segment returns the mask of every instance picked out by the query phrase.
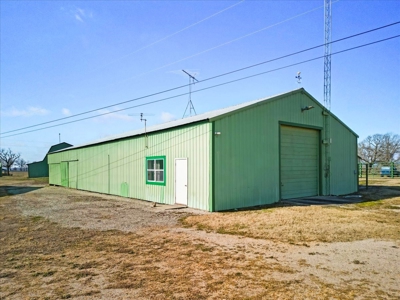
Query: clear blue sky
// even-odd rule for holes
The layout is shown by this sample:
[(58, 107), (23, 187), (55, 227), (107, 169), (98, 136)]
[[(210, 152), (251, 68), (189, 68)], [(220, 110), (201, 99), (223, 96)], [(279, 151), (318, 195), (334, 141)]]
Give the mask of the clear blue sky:
[[(180, 70), (184, 69), (196, 75), (199, 80), (324, 43), (322, 1), (60, 1), (1, 1), (1, 87), (1, 133), (124, 101), (188, 83), (188, 77)], [(400, 38), (392, 40), (332, 57), (332, 111), (363, 139), (372, 134), (389, 132), (400, 134)], [(1, 148), (9, 148), (20, 153), (24, 159), (31, 161), (41, 160), (50, 146), (57, 143), (61, 132), (61, 140), (76, 145), (142, 127), (138, 113), (146, 113), (149, 126), (173, 119), (182, 118), (189, 96), (182, 96), (177, 98), (63, 126), (1, 139)], [(270, 73), (250, 79), (193, 94), (192, 98), (197, 114), (303, 87), (323, 104), (323, 59), (316, 61)], [(400, 1), (342, 1), (333, 2), (332, 36), (333, 40), (400, 20)], [(323, 47), (313, 51), (207, 82), (196, 84), (194, 90), (323, 55)], [(389, 28), (333, 45), (332, 52), (365, 43), (400, 34), (400, 24)], [(104, 110), (109, 111), (147, 102), (186, 92), (187, 88)], [(302, 83), (298, 84), (295, 79), (297, 71), (302, 71)]]

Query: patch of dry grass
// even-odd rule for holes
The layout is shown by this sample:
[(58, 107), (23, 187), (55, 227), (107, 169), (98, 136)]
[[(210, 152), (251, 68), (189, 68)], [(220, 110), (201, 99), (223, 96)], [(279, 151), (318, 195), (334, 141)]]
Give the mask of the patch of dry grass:
[(266, 258), (261, 252), (257, 255), (248, 255), (246, 248), (238, 248), (234, 251), (220, 246), (210, 246), (199, 240), (188, 239), (186, 235), (173, 233), (163, 229), (143, 231), (139, 233), (123, 233), (115, 230), (105, 231), (83, 230), (75, 228), (64, 228), (43, 218), (31, 217), (21, 217), (13, 207), (9, 197), (4, 197), (0, 201), (5, 207), (0, 213), (0, 240), (2, 244), (0, 251), (0, 298), (19, 299), (23, 298), (58, 299), (66, 299), (84, 296), (92, 296), (96, 299), (100, 294), (110, 298), (159, 299), (293, 299), (306, 297), (352, 299), (355, 294), (364, 292), (362, 287), (332, 286), (311, 277), (307, 283), (301, 280), (287, 278), (287, 275), (296, 275), (297, 271), (274, 260)]
[(64, 299), (85, 295), (95, 295), (101, 292), (100, 285), (111, 291), (123, 289), (125, 294), (130, 291), (139, 298), (186, 299), (219, 299), (228, 295), (230, 299), (256, 296), (268, 289), (277, 288), (265, 276), (271, 272), (295, 272), (276, 263), (270, 264), (260, 258), (248, 259), (220, 248), (211, 247), (195, 241), (189, 241), (183, 236), (177, 236), (167, 232), (149, 232), (143, 235), (113, 231), (100, 232), (60, 227), (41, 218), (24, 218), (17, 216), (13, 210), (2, 211), (0, 238), (2, 245), (0, 252), (0, 262), (2, 269), (0, 276), (0, 298), (23, 298), (27, 296), (35, 298)]
[[(305, 207), (276, 208), (272, 213), (266, 213), (262, 210), (258, 211), (227, 213), (221, 213), (214, 215), (190, 216), (183, 221), (185, 225), (219, 233), (240, 235), (250, 237), (297, 244), (307, 242), (344, 242), (368, 239), (396, 240), (400, 238), (400, 223), (399, 212), (395, 211), (371, 210), (371, 206), (366, 209), (359, 208)], [(400, 198), (396, 203), (400, 205)]]
[(4, 186), (5, 185), (12, 185), (16, 184), (18, 185), (22, 184), (27, 185), (45, 185), (49, 183), (49, 178), (47, 177), (32, 178), (28, 178), (28, 173), (26, 172), (10, 172), (11, 176), (4, 176), (0, 177), (0, 185)]
[[(118, 299), (124, 298), (137, 299), (336, 299), (353, 299), (362, 295), (366, 298), (395, 298), (394, 292), (370, 288), (372, 281), (366, 280), (329, 284), (311, 274), (306, 277), (297, 270), (279, 261), (269, 252), (258, 249), (251, 252), (247, 246), (238, 246), (233, 249), (191, 237), (189, 233), (176, 232), (160, 226), (146, 229), (133, 233), (125, 233), (117, 230), (101, 231), (62, 227), (39, 216), (22, 217), (13, 196), (0, 197), (0, 299), (66, 299), (80, 297), (91, 299), (101, 298)], [(394, 197), (386, 200), (343, 207), (297, 207), (192, 216), (182, 221), (187, 225), (200, 229), (300, 244), (311, 241), (344, 241), (368, 238), (399, 239), (399, 213), (396, 208), (400, 203), (400, 197)], [(87, 201), (94, 204), (100, 201), (74, 197), (71, 201)], [(307, 261), (303, 259), (298, 261), (299, 266), (308, 266)], [(41, 201), (37, 195), (29, 201)], [(363, 267), (363, 261), (351, 262)], [(60, 201), (55, 192), (53, 201)]]
[[(387, 177), (371, 177), (368, 179), (368, 183), (369, 187), (377, 187), (381, 188), (384, 187), (400, 191), (400, 177), (389, 178)], [(365, 178), (360, 178), (359, 181), (360, 186), (364, 186), (365, 188), (366, 182), (366, 178), (364, 177)]]
[(234, 212), (219, 213), (207, 215), (190, 216), (182, 220), (183, 225), (203, 230), (226, 234), (232, 234), (255, 238), (298, 244), (306, 242), (345, 242), (368, 239), (393, 240), (400, 240), (400, 193), (395, 189), (371, 187), (368, 191), (363, 191), (366, 199), (384, 199), (360, 203), (355, 205), (331, 206), (285, 207)]

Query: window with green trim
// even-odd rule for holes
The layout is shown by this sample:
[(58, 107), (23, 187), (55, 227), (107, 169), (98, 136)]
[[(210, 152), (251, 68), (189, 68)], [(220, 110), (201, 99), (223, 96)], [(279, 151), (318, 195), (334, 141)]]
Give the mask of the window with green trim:
[(165, 185), (166, 179), (166, 174), (165, 170), (166, 162), (165, 156), (157, 156), (155, 157), (146, 157), (146, 183), (149, 184), (161, 185)]

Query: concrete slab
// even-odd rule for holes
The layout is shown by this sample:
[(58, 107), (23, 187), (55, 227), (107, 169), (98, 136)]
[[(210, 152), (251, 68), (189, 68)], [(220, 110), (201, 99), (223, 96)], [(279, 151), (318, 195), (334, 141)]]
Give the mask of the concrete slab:
[(165, 204), (161, 204), (157, 203), (155, 207), (154, 205), (154, 209), (165, 211), (163, 210), (183, 209), (188, 207), (187, 206), (178, 204), (171, 205)]

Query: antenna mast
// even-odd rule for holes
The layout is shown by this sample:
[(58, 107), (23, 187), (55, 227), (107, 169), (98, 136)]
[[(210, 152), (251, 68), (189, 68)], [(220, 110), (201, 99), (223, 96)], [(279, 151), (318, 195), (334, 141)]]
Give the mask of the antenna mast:
[(297, 71), (297, 76), (294, 77), (297, 79), (297, 83), (300, 84), (301, 84), (301, 79), (302, 79), (301, 75), (301, 71), (299, 71), (298, 73)]
[(184, 118), (186, 114), (188, 108), (189, 106), (189, 116), (192, 116), (192, 109), (194, 112), (194, 114), (197, 114), (193, 105), (192, 100), (191, 102), (192, 85), (194, 85), (196, 80), (198, 83), (198, 81), (195, 77), (184, 70), (182, 70), (183, 72), (189, 76), (189, 100), (182, 118)]
[(147, 137), (147, 130), (146, 126), (147, 127), (146, 125), (147, 119), (144, 119), (143, 117), (143, 113), (140, 113), (140, 121), (144, 121), (145, 125), (145, 147), (148, 148)]
[(330, 145), (332, 141), (330, 134), (330, 120), (331, 98), (331, 25), (332, 17), (331, 4), (331, 0), (324, 0), (324, 40), (325, 44), (324, 63), (324, 104), (325, 108), (323, 112), (324, 122), (324, 137), (323, 144), (325, 147), (324, 151), (325, 161), (324, 171), (325, 187), (325, 195), (330, 195), (330, 166), (331, 160)]
[(140, 113), (140, 120), (145, 122), (145, 135), (147, 135), (146, 129), (146, 125), (147, 119), (144, 119), (143, 117), (143, 113)]

